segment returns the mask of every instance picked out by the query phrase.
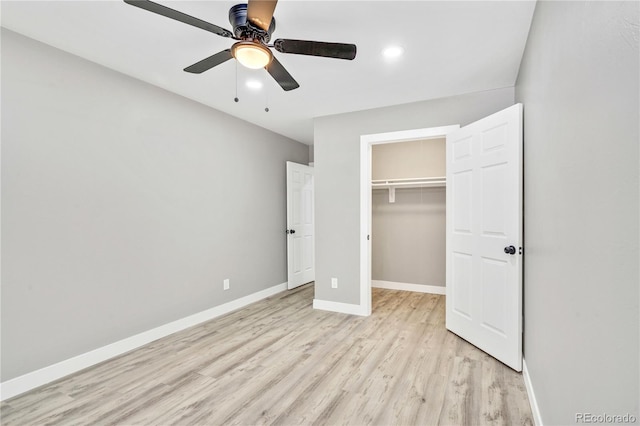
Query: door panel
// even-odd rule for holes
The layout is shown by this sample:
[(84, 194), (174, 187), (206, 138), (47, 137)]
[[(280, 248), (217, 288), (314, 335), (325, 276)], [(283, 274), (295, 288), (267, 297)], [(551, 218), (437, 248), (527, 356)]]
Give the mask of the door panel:
[(454, 173), (453, 177), (450, 181), (454, 187), (460, 189), (455, 192), (452, 209), (453, 215), (455, 233), (459, 236), (472, 234), (472, 216), (473, 212), (472, 207), (472, 186), (473, 184), (471, 171), (463, 171), (458, 173)]
[[(522, 257), (519, 249), (522, 245), (522, 105), (518, 104), (464, 127), (447, 136), (447, 294), (446, 324), (448, 329), (518, 371), (522, 369)], [(515, 254), (507, 254), (504, 247), (515, 246)]]
[(471, 307), (472, 293), (473, 289), (471, 285), (472, 281), (472, 263), (473, 259), (471, 254), (455, 252), (453, 253), (452, 292), (451, 296), (447, 295), (448, 298), (452, 296), (452, 306), (454, 311), (461, 316), (471, 319), (472, 311)]
[(481, 168), (482, 203), (481, 228), (482, 235), (486, 237), (506, 237), (506, 230), (509, 220), (505, 212), (506, 202), (505, 197), (506, 195), (505, 180), (508, 179), (508, 168), (506, 163), (503, 163)]
[(506, 337), (505, 330), (507, 329), (506, 322), (506, 303), (505, 296), (507, 288), (507, 279), (508, 275), (506, 269), (508, 267), (504, 261), (493, 259), (482, 258), (482, 312), (481, 316), (482, 320), (482, 325), (492, 331)]

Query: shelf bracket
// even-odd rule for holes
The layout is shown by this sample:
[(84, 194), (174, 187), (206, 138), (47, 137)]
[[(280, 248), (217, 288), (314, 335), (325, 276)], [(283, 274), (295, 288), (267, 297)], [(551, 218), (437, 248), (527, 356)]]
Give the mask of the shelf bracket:
[(395, 201), (395, 189), (397, 189), (393, 186), (389, 186), (388, 190), (389, 192), (389, 203), (394, 203)]

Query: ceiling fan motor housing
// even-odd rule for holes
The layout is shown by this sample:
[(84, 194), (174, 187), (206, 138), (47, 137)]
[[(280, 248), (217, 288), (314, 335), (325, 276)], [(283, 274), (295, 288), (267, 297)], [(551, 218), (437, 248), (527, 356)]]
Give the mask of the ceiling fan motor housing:
[(276, 27), (275, 18), (272, 18), (269, 29), (265, 31), (251, 24), (247, 19), (247, 4), (238, 4), (229, 9), (229, 21), (232, 26), (235, 37), (244, 40), (248, 39), (253, 40), (258, 40), (265, 44), (269, 42), (272, 34)]

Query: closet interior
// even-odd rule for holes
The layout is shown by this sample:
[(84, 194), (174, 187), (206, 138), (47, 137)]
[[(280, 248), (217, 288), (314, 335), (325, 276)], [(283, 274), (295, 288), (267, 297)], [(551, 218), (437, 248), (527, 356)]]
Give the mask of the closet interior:
[(444, 294), (445, 284), (445, 273), (446, 175), (445, 168), (446, 162), (445, 137), (406, 142), (372, 145), (372, 244), (371, 248), (372, 270), (372, 286)]

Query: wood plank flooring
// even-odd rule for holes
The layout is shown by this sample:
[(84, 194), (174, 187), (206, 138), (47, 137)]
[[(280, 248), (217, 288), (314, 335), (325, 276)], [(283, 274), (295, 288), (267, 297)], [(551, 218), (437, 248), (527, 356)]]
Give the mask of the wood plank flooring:
[(312, 310), (313, 286), (308, 285), (275, 296), (219, 318), (164, 338), (104, 363), (1, 403), (0, 418), (2, 425), (412, 425), (534, 425), (522, 376), (446, 330), (444, 326), (445, 296), (377, 289), (373, 289), (373, 314), (367, 318)]

